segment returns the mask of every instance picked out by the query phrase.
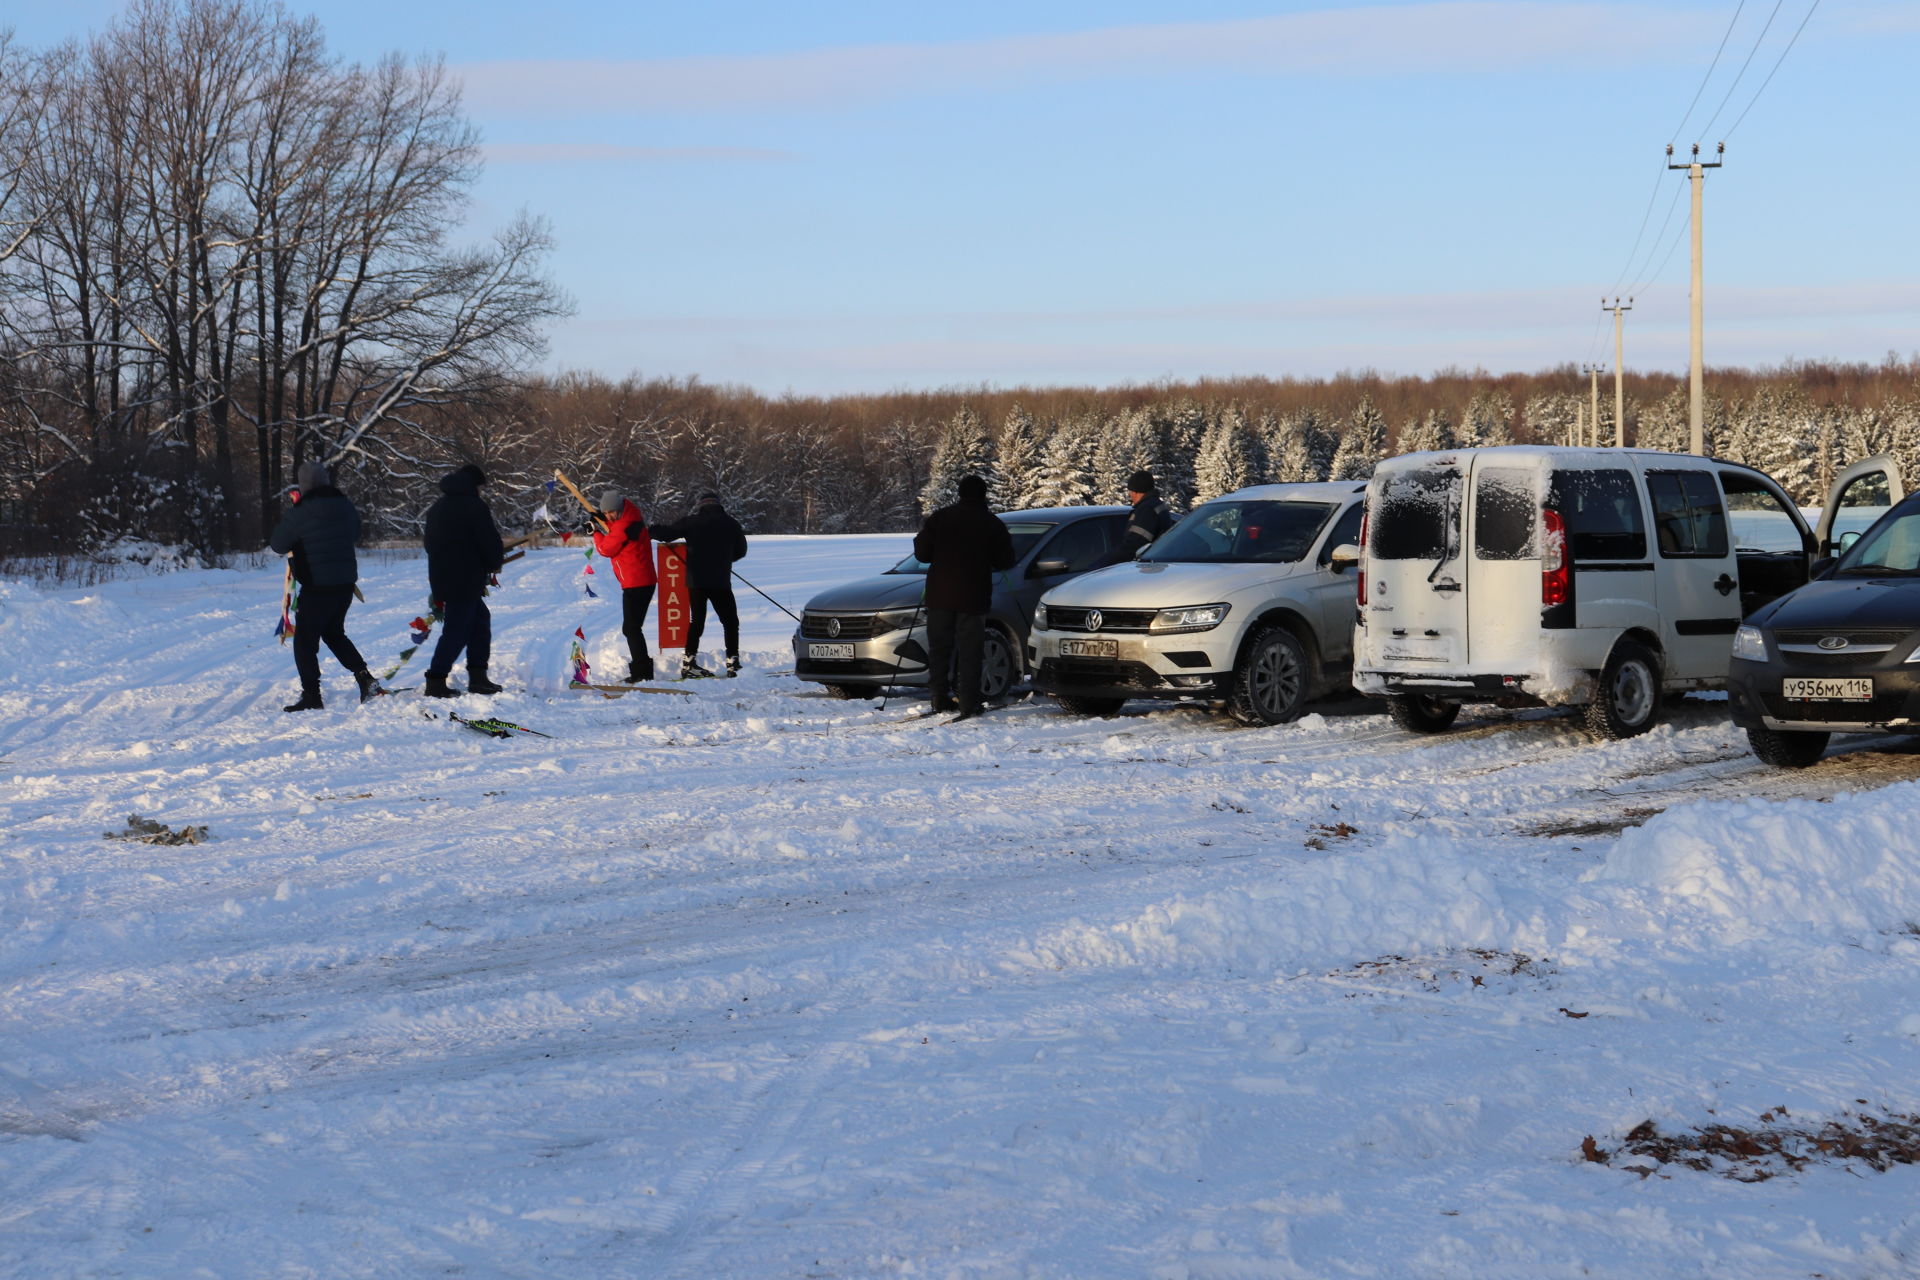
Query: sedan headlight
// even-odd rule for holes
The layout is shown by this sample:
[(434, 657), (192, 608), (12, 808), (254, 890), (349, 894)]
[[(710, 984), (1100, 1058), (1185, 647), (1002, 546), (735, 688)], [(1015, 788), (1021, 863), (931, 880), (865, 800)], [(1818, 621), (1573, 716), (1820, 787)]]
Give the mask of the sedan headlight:
[(1229, 613), (1230, 605), (1222, 603), (1159, 610), (1149, 627), (1151, 632), (1161, 634), (1204, 631), (1212, 629), (1221, 623)]
[(901, 609), (882, 611), (874, 615), (872, 635), (876, 637), (916, 625), (922, 612), (917, 609)]
[(1909, 664), (1916, 663), (1920, 663), (1920, 645), (1916, 645), (1913, 651), (1904, 661)]
[(1048, 630), (1048, 609), (1043, 603), (1035, 607), (1032, 623), (1034, 629), (1043, 630)]
[(1764, 637), (1759, 629), (1750, 625), (1741, 625), (1734, 634), (1731, 653), (1732, 658), (1758, 662), (1766, 662), (1767, 652)]

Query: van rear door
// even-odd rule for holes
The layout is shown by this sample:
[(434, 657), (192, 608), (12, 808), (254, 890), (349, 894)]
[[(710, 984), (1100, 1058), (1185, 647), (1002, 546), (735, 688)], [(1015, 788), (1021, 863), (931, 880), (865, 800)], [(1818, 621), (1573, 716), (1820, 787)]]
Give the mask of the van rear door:
[(1460, 669), (1470, 660), (1462, 529), (1467, 477), (1464, 466), (1455, 458), (1440, 455), (1411, 466), (1385, 467), (1377, 471), (1368, 496), (1366, 622), (1370, 651), (1380, 661), (1439, 671)]
[(1542, 620), (1542, 508), (1545, 497), (1545, 461), (1539, 454), (1496, 451), (1474, 455), (1468, 523), (1472, 588), (1466, 593), (1475, 671), (1508, 674), (1532, 673), (1538, 669)]

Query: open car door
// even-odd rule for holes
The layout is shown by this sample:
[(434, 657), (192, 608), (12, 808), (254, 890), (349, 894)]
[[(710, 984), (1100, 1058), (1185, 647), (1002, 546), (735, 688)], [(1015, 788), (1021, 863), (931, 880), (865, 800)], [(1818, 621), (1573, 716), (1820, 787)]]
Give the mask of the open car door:
[(1892, 507), (1907, 495), (1898, 463), (1889, 455), (1876, 455), (1851, 464), (1835, 481), (1815, 529), (1817, 556), (1824, 558), (1836, 557)]

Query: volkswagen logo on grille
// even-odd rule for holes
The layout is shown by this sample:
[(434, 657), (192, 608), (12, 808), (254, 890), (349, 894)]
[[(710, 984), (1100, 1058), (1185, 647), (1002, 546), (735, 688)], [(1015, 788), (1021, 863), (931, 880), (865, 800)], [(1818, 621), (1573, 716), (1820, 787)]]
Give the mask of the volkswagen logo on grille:
[(829, 637), (838, 637), (841, 633), (841, 622), (839, 618), (836, 617), (827, 619), (826, 628), (826, 632)]
[(1817, 647), (1823, 650), (1839, 650), (1849, 647), (1850, 641), (1846, 636), (1826, 636), (1817, 641)]
[(1103, 617), (1100, 609), (1089, 610), (1086, 616), (1085, 625), (1088, 631), (1098, 631), (1103, 624)]

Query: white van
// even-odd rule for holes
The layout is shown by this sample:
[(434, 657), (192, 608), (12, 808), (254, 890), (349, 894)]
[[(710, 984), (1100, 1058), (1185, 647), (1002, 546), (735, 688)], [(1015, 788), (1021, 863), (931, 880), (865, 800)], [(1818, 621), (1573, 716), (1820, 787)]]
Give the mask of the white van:
[(1732, 637), (1746, 615), (1807, 582), (1816, 554), (1830, 554), (1831, 524), (1844, 509), (1858, 466), (1837, 484), (1816, 535), (1774, 479), (1745, 465), (1656, 451), (1517, 446), (1411, 454), (1383, 461), (1370, 481), (1360, 546), (1342, 551), (1360, 558), (1354, 684), (1363, 693), (1388, 699), (1395, 723), (1419, 733), (1444, 730), (1468, 701), (1515, 706), (1583, 706), (1590, 731), (1609, 740), (1639, 734), (1656, 722), (1665, 694), (1726, 686)]

